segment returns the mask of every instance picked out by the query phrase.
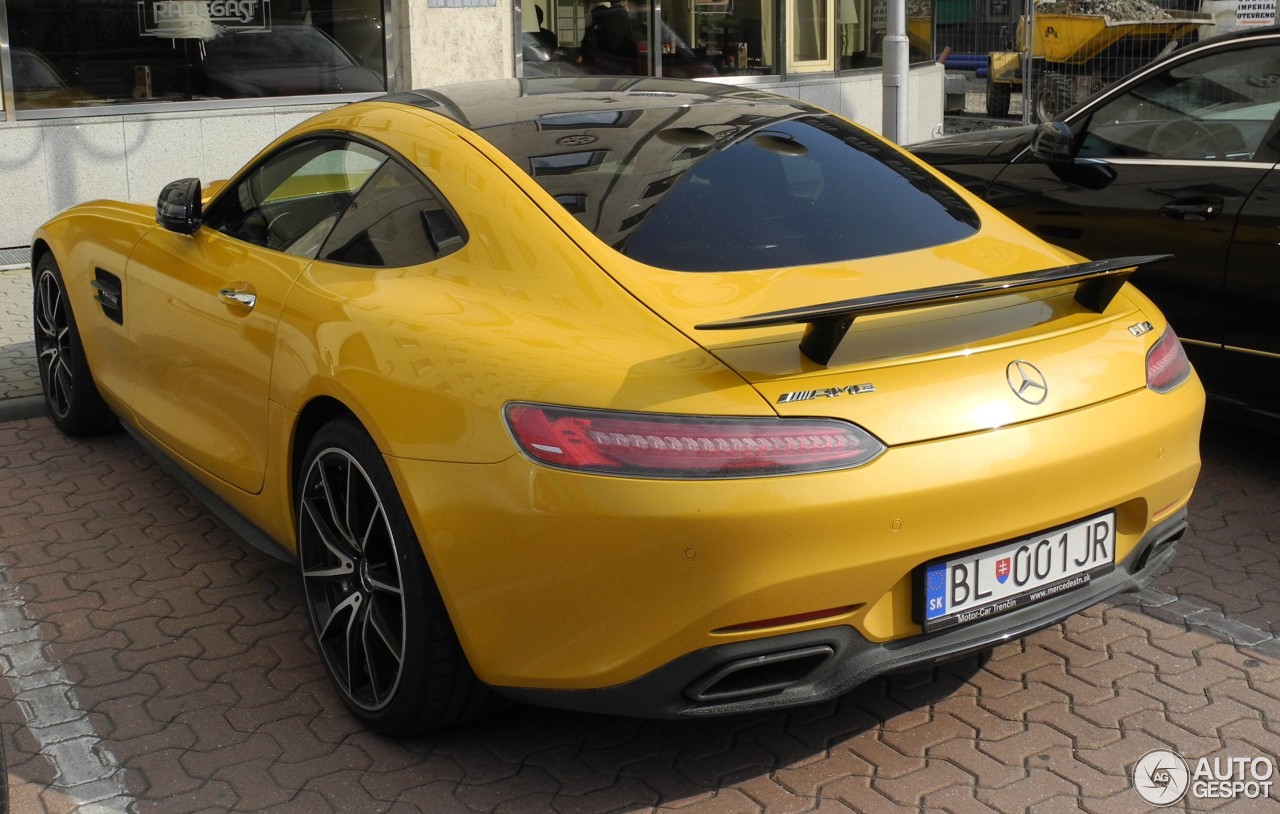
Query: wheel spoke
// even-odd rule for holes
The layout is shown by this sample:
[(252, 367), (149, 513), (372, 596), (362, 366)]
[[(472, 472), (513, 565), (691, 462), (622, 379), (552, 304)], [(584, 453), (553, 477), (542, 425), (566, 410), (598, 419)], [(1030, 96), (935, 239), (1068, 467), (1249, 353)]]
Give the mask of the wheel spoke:
[(58, 335), (57, 327), (51, 322), (48, 307), (42, 295), (40, 306), (36, 309), (35, 320), (36, 327), (40, 335), (47, 343), (55, 343)]
[[(327, 510), (326, 517), (329, 522), (329, 527), (341, 541), (346, 543), (349, 550), (357, 553), (347, 517), (347, 506), (340, 506), (338, 498), (330, 481), (330, 473), (322, 457), (314, 463), (314, 468), (318, 475)], [(350, 482), (352, 468), (348, 462), (343, 461), (342, 469), (348, 483)], [(344, 497), (350, 486), (344, 485), (343, 491)]]
[(394, 689), (403, 661), (403, 646), (372, 602), (364, 609), (361, 636), (365, 667), (369, 682), (369, 688), (375, 703), (383, 703)]
[(356, 592), (351, 591), (336, 604), (324, 619), (317, 619), (317, 637), (322, 643), (330, 640), (334, 632), (332, 629), (340, 616), (348, 617), (342, 635), (343, 639), (348, 639), (361, 598)]
[(74, 395), (75, 381), (70, 361), (71, 331), (60, 284), (52, 272), (45, 270), (41, 275), (36, 288), (36, 300), (34, 310), (38, 363), (48, 403), (55, 415), (64, 416), (69, 413)]
[(37, 325), (47, 337), (54, 338), (57, 333), (58, 325), (56, 314), (60, 300), (59, 290), (51, 274), (47, 272), (42, 275), (38, 289), (39, 301), (39, 306), (36, 310)]
[(402, 590), (399, 585), (382, 581), (371, 575), (369, 581), (372, 588), (381, 593), (397, 597), (402, 597)]
[(357, 499), (356, 490), (357, 485), (356, 480), (358, 473), (355, 467), (348, 464), (345, 469), (344, 500), (345, 500), (343, 521), (345, 530), (352, 545), (358, 552), (363, 553), (362, 541), (357, 538), (355, 533), (356, 525), (353, 515), (356, 510)]
[(391, 703), (400, 684), (406, 653), (406, 597), (401, 578), (397, 541), (378, 489), (355, 457), (340, 447), (321, 450), (311, 461), (302, 485), (299, 515), (298, 553), (307, 599), (322, 652), (339, 689), (353, 706), (372, 711)]
[[(352, 557), (345, 551), (339, 536), (334, 533), (327, 520), (317, 509), (311, 501), (304, 501), (303, 508), (309, 520), (326, 552), (330, 555), (323, 566), (311, 565), (304, 562), (303, 573), (304, 577), (310, 579), (328, 579), (350, 577), (356, 569)], [(329, 565), (330, 561), (337, 564)]]
[(364, 526), (364, 529), (360, 536), (359, 543), (360, 550), (367, 555), (369, 551), (371, 539), (376, 529), (381, 528), (385, 528), (385, 517), (380, 503), (375, 503), (374, 510), (370, 512), (370, 516)]
[(48, 399), (57, 414), (62, 415), (66, 413), (70, 403), (72, 384), (70, 377), (66, 375), (64, 366), (58, 366), (55, 370), (51, 371), (48, 382)]

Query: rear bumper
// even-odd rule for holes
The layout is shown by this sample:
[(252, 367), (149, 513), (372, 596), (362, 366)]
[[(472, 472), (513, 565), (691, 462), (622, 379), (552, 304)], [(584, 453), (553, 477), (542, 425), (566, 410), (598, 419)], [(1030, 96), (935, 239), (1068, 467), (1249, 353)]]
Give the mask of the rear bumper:
[[(1115, 511), (1119, 572), (1139, 573), (1142, 553), (1188, 502), (1199, 469), (1198, 438), (1204, 393), (1194, 380), (1167, 395), (1141, 390), (1090, 408), (965, 436), (894, 447), (866, 467), (800, 476), (697, 482), (599, 477), (539, 467), (520, 458), (484, 466), (388, 459), (467, 658), (480, 680), (518, 697), (629, 694), (657, 682), (663, 689), (643, 696), (673, 699), (670, 714), (681, 714), (684, 688), (727, 662), (829, 640), (834, 658), (811, 652), (793, 659), (821, 669), (782, 697), (827, 697), (913, 657), (903, 646), (959, 653), (1000, 643), (1019, 630), (1049, 623), (1129, 585), (1115, 575), (1053, 598), (1028, 627), (1026, 613), (1006, 612), (997, 623), (924, 637), (915, 617), (920, 600), (915, 572), (928, 561), (1038, 534), (1107, 511)], [(885, 647), (834, 674), (830, 670), (878, 644)]]
[(880, 643), (869, 642), (851, 626), (845, 625), (716, 646), (690, 653), (634, 680), (610, 687), (581, 690), (556, 690), (510, 687), (495, 688), (515, 701), (581, 711), (648, 717), (693, 717), (730, 714), (808, 704), (836, 697), (881, 674), (926, 667), (998, 646), (1054, 624), (1118, 593), (1145, 588), (1173, 559), (1177, 541), (1188, 527), (1185, 508), (1154, 527), (1113, 571), (1077, 589), (1009, 613), (938, 632)]

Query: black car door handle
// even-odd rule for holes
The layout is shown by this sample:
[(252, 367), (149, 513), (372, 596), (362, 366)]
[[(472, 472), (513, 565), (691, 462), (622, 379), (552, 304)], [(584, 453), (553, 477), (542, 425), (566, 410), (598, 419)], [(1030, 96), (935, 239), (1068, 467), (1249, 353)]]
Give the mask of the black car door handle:
[(1164, 204), (1160, 209), (1161, 214), (1177, 220), (1194, 221), (1203, 221), (1218, 216), (1224, 210), (1225, 201), (1221, 196), (1211, 195), (1181, 199)]

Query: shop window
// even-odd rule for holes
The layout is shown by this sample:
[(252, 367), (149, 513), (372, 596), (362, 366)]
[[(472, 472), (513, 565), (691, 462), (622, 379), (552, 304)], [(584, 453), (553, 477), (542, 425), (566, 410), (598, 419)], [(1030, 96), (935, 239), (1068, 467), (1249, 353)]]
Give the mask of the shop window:
[[(522, 3), (522, 73), (523, 77), (592, 74), (655, 75), (679, 78), (740, 77), (806, 73), (879, 67), (883, 61), (883, 41), (887, 33), (887, 0), (778, 0), (663, 0), (656, 14), (646, 0), (540, 0)], [(906, 0), (911, 62), (932, 61), (934, 16), (932, 0)]]
[(7, 16), (14, 65), (13, 86), (17, 110), (121, 105), (125, 104), (377, 92), (385, 89), (385, 59), (381, 0), (56, 0), (6, 0)]
[[(739, 73), (738, 59), (747, 60), (749, 47), (744, 40), (744, 29), (755, 36), (756, 74), (764, 61), (760, 54), (773, 52), (759, 41), (760, 33), (773, 27), (751, 18), (759, 16), (762, 2), (772, 15), (773, 0), (735, 0), (739, 6), (750, 5), (730, 25), (734, 39), (732, 55), (724, 52), (725, 21), (701, 17), (704, 4), (689, 0), (664, 0), (660, 16), (643, 0), (594, 0), (573, 3), (541, 1), (522, 4), (522, 70), (525, 77), (579, 74), (658, 76), (692, 79)], [(727, 18), (732, 4), (726, 1), (709, 4), (717, 18)]]
[(775, 22), (776, 12), (775, 0), (693, 0), (692, 9), (695, 31), (700, 42), (706, 43), (707, 58), (719, 73), (732, 76), (769, 75), (781, 72), (777, 57), (778, 30)]
[(536, 176), (569, 174), (601, 165), (608, 154), (608, 150), (589, 150), (530, 157), (531, 169), (531, 174)]
[[(854, 69), (880, 67), (883, 63), (883, 42), (888, 30), (888, 0), (836, 0), (837, 36), (836, 45), (839, 56), (838, 62), (841, 69)], [(935, 59), (933, 40), (934, 20), (932, 0), (907, 0), (907, 33), (909, 44), (909, 58), (912, 63), (931, 62)]]
[(788, 35), (789, 51), (788, 70), (795, 72), (829, 71), (834, 69), (835, 63), (831, 50), (831, 41), (834, 28), (834, 0), (791, 0), (786, 5), (788, 12)]

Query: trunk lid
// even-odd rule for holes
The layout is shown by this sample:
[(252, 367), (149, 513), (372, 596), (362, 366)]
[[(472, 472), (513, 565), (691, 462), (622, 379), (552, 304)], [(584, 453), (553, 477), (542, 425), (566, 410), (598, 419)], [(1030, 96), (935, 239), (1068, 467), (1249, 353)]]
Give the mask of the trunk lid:
[(1124, 291), (1095, 309), (1076, 283), (1055, 284), (968, 301), (955, 301), (858, 316), (824, 365), (800, 350), (805, 324), (706, 330), (708, 322), (738, 320), (744, 316), (862, 298), (882, 298), (918, 289), (967, 283), (1080, 263), (1078, 257), (1020, 237), (1011, 241), (980, 236), (953, 245), (844, 264), (761, 271), (693, 274), (633, 266), (615, 275), (650, 307), (749, 381), (780, 416), (833, 416), (853, 421), (892, 446), (987, 430), (1079, 409), (1146, 387), (1145, 354), (1158, 335), (1148, 336), (1156, 315), (1144, 313)]

